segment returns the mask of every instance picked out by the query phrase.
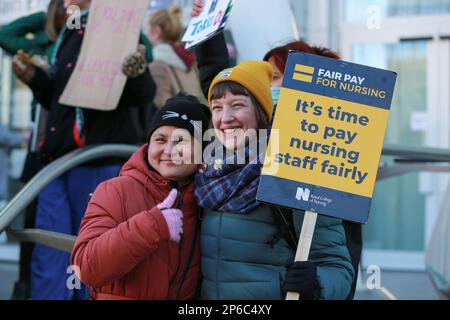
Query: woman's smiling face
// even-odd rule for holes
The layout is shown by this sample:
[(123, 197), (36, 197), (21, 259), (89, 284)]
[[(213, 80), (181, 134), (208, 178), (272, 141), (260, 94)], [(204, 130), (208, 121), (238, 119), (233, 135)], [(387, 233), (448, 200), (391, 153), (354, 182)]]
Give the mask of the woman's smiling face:
[(199, 166), (195, 164), (195, 152), (201, 152), (201, 143), (192, 137), (187, 130), (171, 126), (164, 126), (157, 129), (152, 135), (149, 142), (148, 153), (148, 159), (149, 163), (160, 175), (169, 180), (181, 182), (190, 179), (195, 173)]
[(217, 137), (224, 146), (228, 149), (234, 150), (243, 145), (246, 139), (246, 132), (251, 129), (256, 130), (258, 129), (258, 123), (256, 111), (251, 98), (245, 95), (239, 95), (226, 91), (224, 95), (220, 98), (214, 99), (211, 102), (212, 116), (212, 121), (215, 131)]

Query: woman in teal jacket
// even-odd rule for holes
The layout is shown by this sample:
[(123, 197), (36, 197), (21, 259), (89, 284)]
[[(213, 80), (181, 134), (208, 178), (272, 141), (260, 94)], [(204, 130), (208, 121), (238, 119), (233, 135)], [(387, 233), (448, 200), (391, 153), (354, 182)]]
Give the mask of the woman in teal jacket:
[[(274, 71), (267, 62), (250, 61), (220, 72), (210, 86), (208, 97), (216, 139), (206, 150), (208, 154), (214, 149), (214, 156), (204, 160), (207, 164), (202, 172), (196, 176), (196, 197), (205, 212), (201, 230), (201, 265), (203, 276), (201, 299), (259, 299), (263, 300), (283, 299), (287, 291), (299, 292), (301, 299), (346, 299), (350, 291), (354, 273), (341, 220), (322, 216), (318, 217), (308, 262), (293, 262), (295, 252), (289, 242), (296, 242), (303, 222), (304, 212), (287, 212), (283, 209), (257, 203), (256, 196), (264, 150), (253, 150), (250, 135), (257, 130), (267, 128), (272, 117), (273, 107), (270, 86)], [(291, 218), (296, 234), (290, 231), (288, 219)], [(239, 156), (238, 148), (246, 149)], [(267, 139), (261, 136), (257, 139)]]

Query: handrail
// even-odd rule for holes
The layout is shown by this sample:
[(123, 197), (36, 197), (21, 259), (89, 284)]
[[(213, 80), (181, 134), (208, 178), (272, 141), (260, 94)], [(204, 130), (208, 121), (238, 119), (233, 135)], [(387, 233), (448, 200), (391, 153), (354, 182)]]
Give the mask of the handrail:
[(383, 146), (383, 150), (382, 154), (388, 156), (394, 156), (408, 159), (408, 158), (416, 160), (426, 161), (441, 162), (450, 162), (450, 150), (446, 149), (413, 146), (392, 144), (386, 144)]
[(410, 173), (415, 172), (419, 172), (450, 173), (450, 165), (442, 165), (439, 163), (434, 164), (426, 163), (417, 164), (413, 163), (405, 163), (401, 164), (395, 164), (391, 166), (387, 167), (383, 167), (379, 169), (377, 177), (377, 181), (379, 181), (394, 177), (401, 175)]
[(64, 252), (71, 253), (73, 249), (76, 240), (76, 236), (68, 235), (50, 231), (46, 230), (36, 229), (27, 229), (18, 231), (10, 229), (8, 229), (7, 233), (9, 241), (25, 242), (36, 243), (42, 245)]
[(76, 150), (56, 160), (44, 168), (28, 183), (22, 189), (6, 206), (0, 213), (0, 233), (8, 228), (14, 220), (38, 195), (50, 182), (73, 168), (91, 161), (109, 157), (116, 157), (126, 159), (139, 148), (137, 146), (125, 145), (103, 145), (99, 146), (91, 146)]
[[(56, 178), (75, 167), (91, 161), (107, 157), (120, 157), (127, 158), (139, 148), (137, 146), (123, 145), (104, 145), (88, 147), (74, 151), (53, 162), (42, 170), (16, 195), (0, 213), (0, 232), (4, 231), (21, 212), (36, 198), (43, 188)], [(405, 159), (413, 159), (421, 162), (421, 164), (402, 164), (380, 169), (377, 179), (381, 180), (415, 171), (446, 172), (450, 172), (450, 166), (439, 166), (430, 164), (425, 162), (450, 162), (450, 150), (422, 147), (389, 144), (385, 144), (383, 148), (383, 155), (398, 157)], [(23, 242), (32, 242), (48, 246), (55, 249), (71, 253), (76, 237), (43, 230), (34, 229), (17, 231), (9, 229), (8, 232), (10, 239)]]

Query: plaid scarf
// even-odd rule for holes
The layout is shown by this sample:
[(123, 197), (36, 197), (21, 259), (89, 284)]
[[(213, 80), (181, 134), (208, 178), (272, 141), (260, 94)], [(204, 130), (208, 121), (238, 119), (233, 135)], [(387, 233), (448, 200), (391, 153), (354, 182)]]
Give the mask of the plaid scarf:
[[(195, 195), (200, 207), (217, 211), (247, 214), (256, 208), (261, 204), (256, 201), (256, 197), (262, 165), (259, 160), (251, 162), (247, 160), (246, 164), (237, 164), (238, 155), (234, 154), (230, 159), (233, 161), (229, 163), (224, 155), (224, 160), (216, 159), (213, 164), (208, 164), (206, 169), (202, 172), (197, 173), (195, 180), (196, 188)], [(245, 158), (249, 160), (249, 149), (245, 149)]]

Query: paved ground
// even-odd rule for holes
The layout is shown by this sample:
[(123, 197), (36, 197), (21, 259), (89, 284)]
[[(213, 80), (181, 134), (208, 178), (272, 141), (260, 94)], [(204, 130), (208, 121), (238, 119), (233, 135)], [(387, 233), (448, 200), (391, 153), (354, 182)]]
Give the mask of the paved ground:
[[(393, 294), (398, 300), (430, 300), (439, 299), (427, 275), (424, 273), (382, 272), (381, 283), (383, 287), (387, 288), (389, 292)], [(0, 300), (9, 299), (12, 292), (13, 286), (18, 276), (18, 268), (16, 264), (6, 263), (0, 263)], [(356, 295), (356, 299), (373, 300), (387, 299), (387, 297), (382, 291), (376, 290), (359, 290)]]
[(388, 290), (365, 290), (361, 285), (362, 289), (357, 291), (356, 299), (363, 300), (371, 300), (388, 299), (386, 293), (392, 295), (399, 300), (436, 300), (440, 299), (439, 295), (436, 292), (427, 274), (423, 272), (382, 272), (381, 282), (381, 286)]

